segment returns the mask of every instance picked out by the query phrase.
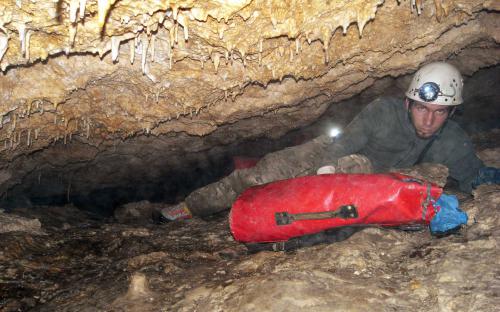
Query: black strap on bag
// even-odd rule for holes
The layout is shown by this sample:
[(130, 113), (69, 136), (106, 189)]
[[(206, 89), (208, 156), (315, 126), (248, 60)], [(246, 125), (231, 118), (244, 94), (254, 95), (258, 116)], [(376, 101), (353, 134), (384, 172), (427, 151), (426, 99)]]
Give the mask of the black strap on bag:
[(366, 227), (364, 226), (345, 226), (330, 229), (317, 233), (296, 237), (284, 242), (264, 243), (250, 243), (246, 244), (249, 253), (254, 253), (262, 251), (292, 251), (304, 247), (314, 246), (320, 244), (339, 242), (348, 238), (355, 233)]

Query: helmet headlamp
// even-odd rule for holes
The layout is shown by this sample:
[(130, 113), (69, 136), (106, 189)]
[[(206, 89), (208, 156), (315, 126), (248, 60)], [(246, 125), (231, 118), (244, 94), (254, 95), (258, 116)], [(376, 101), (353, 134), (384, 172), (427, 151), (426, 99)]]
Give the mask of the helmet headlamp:
[(436, 100), (440, 94), (440, 88), (437, 83), (431, 82), (425, 82), (418, 90), (419, 98), (426, 102), (431, 102)]
[[(421, 100), (425, 102), (433, 102), (437, 100), (439, 95), (440, 96), (451, 98), (455, 96), (456, 94), (456, 88), (452, 85), (449, 87), (453, 89), (453, 94), (444, 94), (441, 90), (438, 84), (434, 82), (427, 82), (423, 84), (422, 84), (420, 88), (416, 89), (415, 88), (415, 92), (418, 92), (418, 95)], [(448, 102), (448, 99), (443, 100)]]

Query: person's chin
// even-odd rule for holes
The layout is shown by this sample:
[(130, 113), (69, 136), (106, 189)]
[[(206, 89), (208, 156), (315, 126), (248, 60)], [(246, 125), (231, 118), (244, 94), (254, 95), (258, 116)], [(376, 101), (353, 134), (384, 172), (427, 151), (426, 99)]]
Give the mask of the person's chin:
[(434, 133), (435, 132), (428, 132), (416, 131), (417, 136), (421, 139), (428, 139), (432, 137)]

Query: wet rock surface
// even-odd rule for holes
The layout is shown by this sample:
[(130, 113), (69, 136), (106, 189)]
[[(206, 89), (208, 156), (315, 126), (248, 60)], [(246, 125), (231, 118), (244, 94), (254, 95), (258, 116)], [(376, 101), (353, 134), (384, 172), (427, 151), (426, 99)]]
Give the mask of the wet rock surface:
[[(107, 223), (81, 212), (76, 223), (72, 207), (46, 208), (46, 218), (40, 217), (43, 231), (49, 234), (41, 236), (28, 231), (0, 233), (0, 311), (296, 311), (437, 311), (496, 311), (500, 285), (498, 263), (500, 259), (499, 239), (500, 235), (500, 185), (484, 185), (475, 190), (473, 197), (460, 195), (462, 208), (469, 213), (469, 225), (457, 234), (440, 238), (431, 236), (428, 231), (409, 232), (373, 227), (364, 229), (342, 242), (313, 246), (290, 252), (261, 252), (250, 255), (245, 246), (234, 241), (230, 233), (226, 213), (205, 220), (196, 219), (166, 224), (142, 224)], [(44, 209), (18, 210), (17, 212), (33, 218)], [(498, 159), (498, 149), (492, 148), (479, 152)], [(424, 176), (431, 169), (412, 169)], [(441, 180), (441, 168), (437, 168), (438, 176)], [(66, 219), (74, 222), (60, 222)]]

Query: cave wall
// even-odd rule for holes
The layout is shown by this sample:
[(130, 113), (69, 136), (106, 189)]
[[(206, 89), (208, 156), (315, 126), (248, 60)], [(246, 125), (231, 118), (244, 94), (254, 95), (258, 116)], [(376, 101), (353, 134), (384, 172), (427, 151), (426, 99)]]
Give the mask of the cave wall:
[(435, 60), (449, 60), (468, 76), (500, 61), (498, 1), (286, 1), (142, 1), (139, 6), (135, 1), (0, 1), (0, 112), (2, 116), (0, 134), (0, 191), (1, 195), (29, 193), (31, 197), (59, 196), (60, 200), (89, 196), (98, 189), (127, 190), (131, 185), (136, 189), (170, 179), (163, 187), (167, 193), (177, 188), (174, 178), (185, 176), (201, 185), (207, 181), (190, 172), (228, 163), (224, 155), (239, 142), (262, 138), (277, 139), (291, 130), (304, 127), (323, 115), (330, 105), (352, 97), (380, 81), (387, 81), (410, 74), (423, 64)]

